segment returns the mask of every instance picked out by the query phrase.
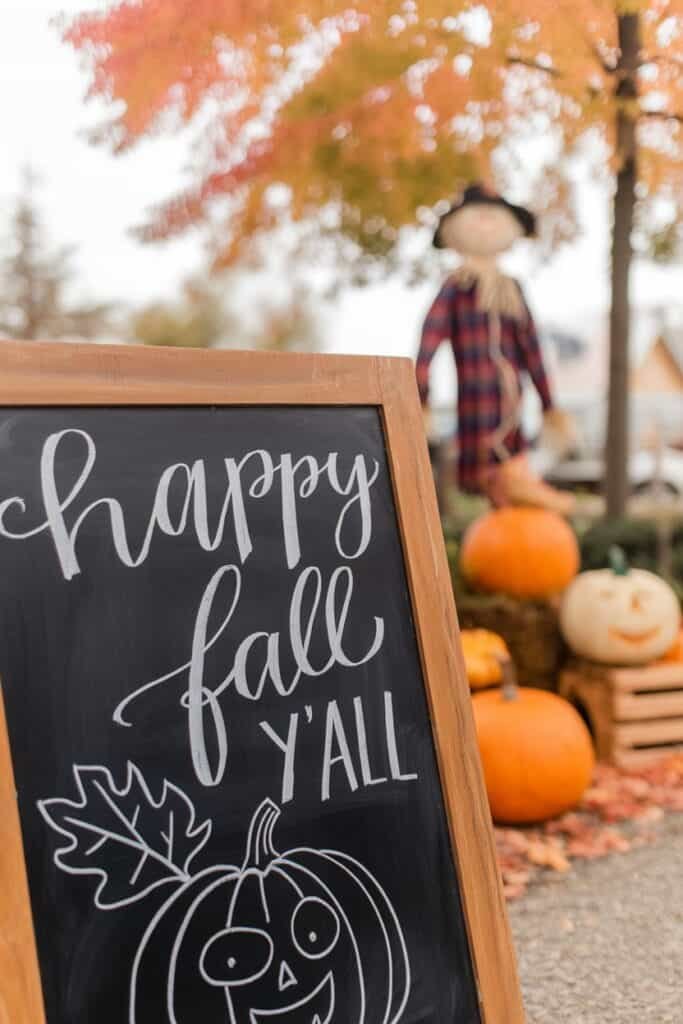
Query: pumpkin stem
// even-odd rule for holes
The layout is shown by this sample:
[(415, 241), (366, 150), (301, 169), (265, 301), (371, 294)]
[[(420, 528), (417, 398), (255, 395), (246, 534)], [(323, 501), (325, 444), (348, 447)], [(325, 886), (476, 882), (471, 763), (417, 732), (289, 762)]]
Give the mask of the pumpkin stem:
[(629, 565), (625, 554), (622, 548), (617, 545), (613, 545), (609, 548), (608, 555), (609, 564), (613, 573), (618, 576), (627, 576), (629, 573)]
[(502, 673), (502, 693), (504, 701), (513, 701), (518, 699), (518, 685), (516, 669), (513, 660), (508, 656), (499, 656), (498, 659)]
[(252, 818), (249, 829), (246, 851), (242, 869), (244, 871), (250, 868), (261, 868), (279, 855), (273, 844), (273, 832), (281, 813), (280, 808), (268, 797), (257, 809)]

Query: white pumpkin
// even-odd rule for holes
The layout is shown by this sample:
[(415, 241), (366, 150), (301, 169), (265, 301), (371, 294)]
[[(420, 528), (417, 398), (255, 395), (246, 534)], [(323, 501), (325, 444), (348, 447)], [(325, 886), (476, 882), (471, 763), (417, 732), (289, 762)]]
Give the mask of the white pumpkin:
[(623, 559), (613, 559), (613, 568), (580, 573), (566, 590), (560, 612), (560, 623), (565, 640), (574, 653), (596, 662), (618, 665), (634, 665), (645, 664), (665, 654), (675, 642), (681, 623), (680, 605), (674, 591), (663, 579), (648, 571), (636, 569), (628, 570)]

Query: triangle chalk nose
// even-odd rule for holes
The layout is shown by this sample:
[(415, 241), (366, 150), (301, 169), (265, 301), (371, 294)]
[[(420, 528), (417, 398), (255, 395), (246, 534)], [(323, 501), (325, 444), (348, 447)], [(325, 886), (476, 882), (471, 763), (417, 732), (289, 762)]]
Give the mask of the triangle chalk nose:
[(292, 986), (297, 984), (297, 980), (293, 972), (285, 960), (283, 960), (279, 971), (278, 986), (279, 990), (282, 991)]

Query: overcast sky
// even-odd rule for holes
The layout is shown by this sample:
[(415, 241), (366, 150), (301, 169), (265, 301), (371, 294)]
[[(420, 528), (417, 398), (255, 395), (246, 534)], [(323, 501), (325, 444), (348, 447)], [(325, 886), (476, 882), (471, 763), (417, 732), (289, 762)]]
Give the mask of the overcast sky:
[[(202, 265), (201, 239), (196, 235), (155, 247), (141, 246), (128, 236), (129, 227), (143, 220), (146, 208), (182, 186), (185, 149), (182, 139), (157, 139), (146, 142), (125, 156), (113, 158), (105, 149), (91, 147), (83, 138), (84, 129), (100, 120), (103, 111), (83, 102), (88, 80), (74, 53), (62, 43), (50, 20), (61, 11), (71, 13), (98, 5), (96, 0), (0, 0), (0, 202), (4, 207), (17, 186), (21, 165), (30, 162), (43, 177), (41, 196), (52, 240), (79, 246), (77, 267), (82, 289), (94, 298), (117, 299), (130, 305), (161, 296), (170, 297), (180, 282)], [(522, 250), (509, 264), (525, 281), (532, 306), (541, 320), (569, 328), (593, 321), (607, 303), (608, 205), (601, 190), (584, 188), (581, 193), (582, 240), (539, 269)], [(347, 297), (327, 315), (326, 346), (335, 350), (413, 354), (422, 317), (435, 287), (408, 290), (397, 283)], [(660, 271), (641, 266), (635, 276), (637, 302), (647, 305), (680, 301), (681, 268)]]

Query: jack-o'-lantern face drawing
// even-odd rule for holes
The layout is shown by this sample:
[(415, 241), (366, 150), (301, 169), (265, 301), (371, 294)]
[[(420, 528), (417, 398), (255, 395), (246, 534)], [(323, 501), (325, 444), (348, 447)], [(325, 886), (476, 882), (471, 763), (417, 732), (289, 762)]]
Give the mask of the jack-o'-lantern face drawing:
[[(343, 931), (339, 912), (328, 901), (317, 896), (306, 896), (293, 875), (275, 873), (263, 875), (248, 872), (237, 884), (228, 927), (209, 940), (202, 953), (199, 967), (208, 983), (224, 989), (236, 1020), (259, 1024), (264, 1021), (311, 1022), (315, 1024), (330, 1024), (335, 1007), (335, 973), (353, 969), (352, 949), (346, 924)], [(306, 888), (314, 891), (317, 882), (307, 877)], [(239, 921), (255, 922), (245, 927)]]
[(630, 570), (616, 556), (612, 569), (586, 572), (579, 575), (565, 593), (561, 613), (562, 630), (567, 642), (574, 652), (593, 661), (610, 664), (644, 664), (661, 656), (672, 646), (680, 627), (680, 610), (677, 596), (666, 582), (650, 572), (636, 569)]
[(147, 931), (136, 960), (131, 991), (131, 1024), (149, 1024), (152, 1005), (165, 1007), (169, 1024), (286, 1024), (397, 1024), (403, 1014), (410, 989), (410, 974), (405, 942), (396, 915), (383, 889), (364, 867), (343, 852), (299, 848), (280, 854), (273, 845), (273, 832), (281, 812), (269, 799), (258, 808), (251, 822), (243, 867), (212, 868), (194, 878), (169, 901)]

